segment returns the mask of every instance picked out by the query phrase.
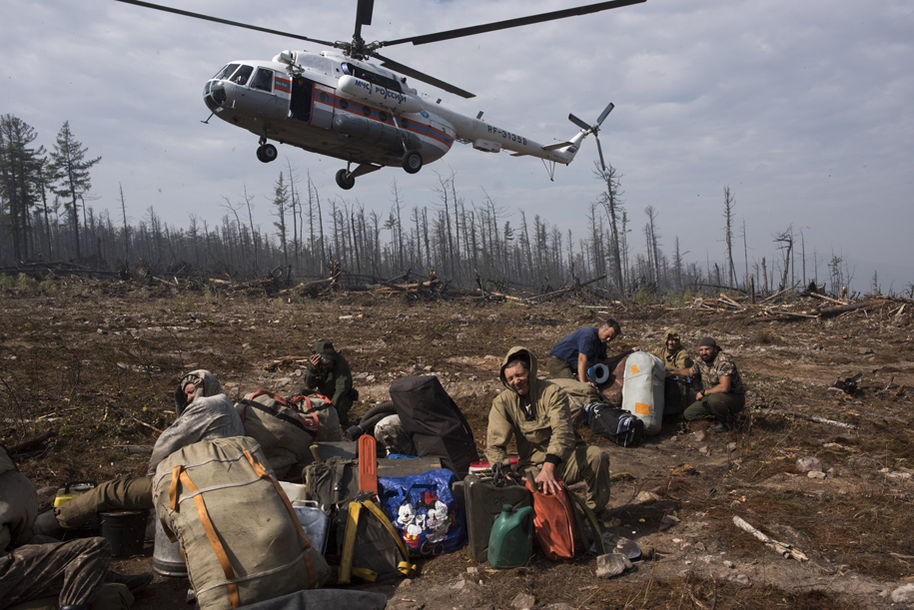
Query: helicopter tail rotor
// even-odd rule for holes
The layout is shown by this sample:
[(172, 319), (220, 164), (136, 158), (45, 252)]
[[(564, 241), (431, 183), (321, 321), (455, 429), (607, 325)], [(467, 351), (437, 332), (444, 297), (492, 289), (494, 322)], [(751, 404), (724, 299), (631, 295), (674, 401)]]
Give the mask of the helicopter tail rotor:
[(606, 167), (600, 141), (598, 136), (600, 128), (603, 122), (613, 109), (614, 105), (611, 101), (604, 109), (598, 117), (595, 123), (591, 125), (577, 117), (573, 114), (569, 114), (568, 118), (571, 122), (580, 127), (585, 136), (592, 133), (596, 141), (601, 167), (605, 171)]

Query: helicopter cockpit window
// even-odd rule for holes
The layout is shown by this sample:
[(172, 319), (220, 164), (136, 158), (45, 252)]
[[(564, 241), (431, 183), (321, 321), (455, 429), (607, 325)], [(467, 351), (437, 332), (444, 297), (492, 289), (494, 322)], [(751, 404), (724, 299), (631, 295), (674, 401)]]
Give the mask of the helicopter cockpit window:
[(233, 74), (229, 80), (239, 85), (245, 85), (250, 77), (253, 71), (253, 67), (246, 65), (241, 65), (239, 69)]
[(272, 91), (273, 77), (273, 71), (265, 68), (258, 68), (255, 73), (250, 83), (251, 88), (270, 92)]
[(213, 79), (217, 80), (226, 79), (238, 68), (239, 64), (230, 63), (225, 66), (218, 72), (214, 75)]

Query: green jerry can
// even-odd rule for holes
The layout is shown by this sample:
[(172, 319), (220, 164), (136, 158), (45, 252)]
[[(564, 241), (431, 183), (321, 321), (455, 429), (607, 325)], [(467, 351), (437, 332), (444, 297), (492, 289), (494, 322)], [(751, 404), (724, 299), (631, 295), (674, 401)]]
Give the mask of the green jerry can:
[(502, 512), (493, 524), (490, 535), (488, 549), (488, 561), (493, 568), (502, 569), (519, 567), (527, 565), (532, 554), (533, 528), (533, 508), (529, 506), (516, 509), (511, 504), (504, 504)]

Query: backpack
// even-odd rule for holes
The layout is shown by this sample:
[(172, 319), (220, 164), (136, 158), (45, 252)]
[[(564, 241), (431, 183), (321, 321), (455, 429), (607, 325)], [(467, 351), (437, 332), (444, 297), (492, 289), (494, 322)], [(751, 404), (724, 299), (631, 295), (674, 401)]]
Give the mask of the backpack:
[(388, 518), (376, 503), (368, 499), (359, 499), (341, 506), (336, 518), (336, 535), (339, 560), (338, 584), (349, 584), (354, 576), (372, 582), (389, 579), (393, 577), (410, 576), (416, 574), (416, 566), (409, 561), (409, 550)]
[(539, 491), (535, 484), (531, 482), (532, 476), (524, 482), (532, 496), (532, 503), (534, 514), (534, 537), (538, 545), (546, 557), (553, 560), (568, 560), (573, 558), (575, 554), (575, 524), (574, 511), (569, 497), (570, 493), (564, 483), (560, 482), (560, 492), (556, 494), (549, 494)]
[(313, 442), (317, 427), (310, 424), (294, 405), (290, 405), (282, 396), (263, 390), (248, 394), (235, 405), (243, 423), (246, 435), (255, 439), (260, 445), (268, 461), (278, 478), (285, 479), (294, 466), (306, 460), (309, 446)]
[(624, 447), (631, 447), (639, 445), (643, 440), (645, 433), (645, 423), (635, 415), (619, 407), (615, 407), (605, 403), (590, 403), (584, 407), (589, 425), (597, 433)]
[(459, 480), (467, 474), (470, 464), (479, 459), (471, 428), (456, 404), (446, 392), (436, 376), (412, 376), (395, 381), (390, 387), (390, 394), (403, 429), (411, 438), (419, 457), (440, 457), (445, 467), (454, 472)]
[(336, 509), (359, 496), (358, 460), (352, 459), (346, 459), (338, 457), (332, 457), (324, 461), (311, 463), (303, 468), (302, 479), (305, 487), (303, 495), (305, 500), (317, 502), (318, 506), (328, 514), (332, 514)]
[(453, 552), (463, 547), (467, 540), (464, 516), (451, 490), (455, 475), (447, 469), (435, 469), (420, 474), (397, 477), (380, 477), (378, 481), (378, 494), (380, 505), (399, 533), (413, 556), (430, 556)]
[(319, 587), (328, 579), (329, 569), (323, 557), (307, 538), (287, 497), (278, 482), (264, 464), (264, 454), (254, 439), (243, 436), (196, 442), (173, 453), (158, 465), (153, 480), (153, 498), (157, 514), (170, 541), (179, 540), (186, 562), (189, 578), (201, 610), (231, 608), (306, 588)]
[(294, 406), (304, 417), (307, 429), (313, 434), (315, 440), (322, 441), (344, 441), (344, 434), (340, 423), (339, 416), (330, 398), (318, 393), (291, 396), (287, 399), (290, 406)]

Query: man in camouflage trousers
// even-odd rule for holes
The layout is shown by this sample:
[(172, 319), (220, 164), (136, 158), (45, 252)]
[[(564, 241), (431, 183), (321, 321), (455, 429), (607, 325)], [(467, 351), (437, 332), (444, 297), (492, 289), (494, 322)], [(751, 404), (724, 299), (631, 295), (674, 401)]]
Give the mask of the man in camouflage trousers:
[(733, 415), (745, 407), (745, 390), (738, 369), (729, 354), (723, 352), (714, 339), (710, 337), (704, 337), (699, 343), (699, 359), (695, 361), (691, 368), (684, 368), (671, 372), (677, 375), (690, 375), (695, 383), (696, 379), (700, 380), (702, 389), (696, 394), (695, 401), (683, 411), (683, 417), (686, 421), (707, 420), (716, 420), (720, 427), (729, 426), (732, 422)]
[(85, 538), (64, 542), (35, 543), (33, 528), (38, 506), (37, 493), (32, 483), (19, 472), (4, 448), (0, 445), (0, 608), (45, 597), (57, 596), (60, 609), (87, 608), (106, 578), (111, 552), (107, 541), (100, 537)]

